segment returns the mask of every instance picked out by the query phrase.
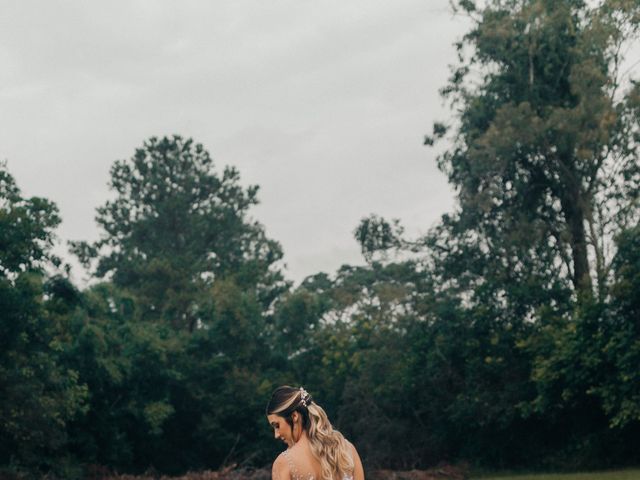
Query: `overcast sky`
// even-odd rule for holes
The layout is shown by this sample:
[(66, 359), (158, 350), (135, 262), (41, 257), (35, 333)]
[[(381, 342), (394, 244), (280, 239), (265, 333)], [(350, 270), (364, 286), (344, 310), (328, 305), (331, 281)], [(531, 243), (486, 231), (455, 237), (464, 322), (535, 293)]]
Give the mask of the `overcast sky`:
[[(282, 243), (289, 277), (296, 281), (319, 271), (333, 272), (344, 263), (363, 263), (352, 233), (361, 218), (371, 213), (400, 218), (412, 233), (424, 232), (453, 206), (453, 195), (443, 174), (437, 170), (433, 151), (422, 145), (423, 135), (430, 132), (432, 122), (449, 116), (437, 93), (446, 82), (449, 64), (454, 61), (453, 42), (461, 36), (467, 26), (464, 18), (452, 16), (447, 0), (266, 1), (6, 1), (0, 0), (0, 159), (6, 161), (24, 194), (48, 197), (59, 205), (63, 222), (57, 233), (62, 241), (98, 239), (99, 232), (94, 222), (95, 208), (111, 197), (107, 185), (109, 168), (116, 159), (130, 158), (146, 138), (176, 133), (194, 138), (210, 151), (219, 168), (228, 164), (238, 167), (244, 184), (259, 184), (261, 204), (251, 213), (265, 225), (268, 235)], [(84, 274), (74, 270), (74, 278), (80, 282)]]

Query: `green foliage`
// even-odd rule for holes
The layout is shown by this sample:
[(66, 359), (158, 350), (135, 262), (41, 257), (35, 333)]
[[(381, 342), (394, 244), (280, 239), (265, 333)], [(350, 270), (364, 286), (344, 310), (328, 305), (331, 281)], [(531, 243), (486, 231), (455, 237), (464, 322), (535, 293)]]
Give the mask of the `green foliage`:
[(143, 469), (156, 461), (160, 452), (156, 450), (163, 444), (162, 433), (176, 411), (171, 402), (172, 384), (182, 379), (177, 363), (185, 343), (185, 338), (167, 325), (139, 321), (133, 298), (108, 284), (98, 284), (83, 294), (82, 306), (70, 315), (70, 339), (65, 352), (65, 359), (78, 370), (81, 380), (90, 388), (89, 414), (70, 424), (70, 434), (73, 438), (72, 452), (87, 462), (108, 465), (121, 469)]
[[(640, 287), (640, 229), (636, 227), (620, 233), (617, 240), (618, 250), (614, 259), (615, 281), (612, 291), (613, 296), (610, 304), (594, 305), (580, 312), (580, 319), (564, 328), (564, 338), (560, 339), (558, 350), (549, 355), (549, 362), (562, 362), (563, 369), (553, 364), (546, 366), (546, 376), (554, 375), (568, 385), (575, 384), (576, 371), (581, 373), (584, 392), (598, 399), (611, 427), (620, 430), (632, 428), (640, 424), (640, 373), (637, 368), (640, 363), (640, 312), (637, 292)], [(565, 387), (563, 394), (569, 397), (572, 392)]]
[[(445, 93), (460, 108), (459, 122), (454, 137), (454, 147), (440, 157), (440, 166), (459, 190), (461, 228), (478, 237), (520, 246), (519, 258), (533, 242), (528, 235), (512, 236), (512, 232), (532, 232), (536, 241), (544, 243), (552, 258), (542, 259), (548, 265), (561, 264), (576, 290), (586, 294), (592, 291), (592, 271), (601, 297), (606, 294), (611, 258), (607, 258), (607, 241), (616, 230), (628, 224), (637, 214), (637, 195), (630, 195), (629, 187), (638, 184), (638, 141), (630, 133), (638, 129), (637, 115), (633, 115), (634, 90), (620, 85), (620, 49), (634, 27), (631, 14), (637, 11), (632, 2), (604, 2), (590, 8), (581, 1), (567, 0), (552, 2), (530, 0), (526, 2), (489, 1), (485, 8), (476, 11), (474, 27), (460, 46), (462, 65), (454, 73)], [(471, 53), (465, 58), (463, 46), (468, 46)], [(594, 266), (589, 263), (589, 251), (595, 259)], [(480, 72), (481, 76), (470, 77), (470, 71)]]
[(288, 287), (276, 265), (281, 256), (280, 245), (266, 237), (262, 226), (247, 219), (248, 209), (257, 203), (257, 187), (241, 188), (237, 170), (227, 167), (221, 176), (215, 175), (211, 158), (201, 145), (177, 137), (148, 140), (130, 161), (115, 162), (111, 172), (111, 185), (118, 197), (99, 209), (97, 219), (105, 234), (96, 244), (74, 242), (73, 249), (87, 265), (96, 264), (95, 276), (112, 279), (84, 292), (81, 307), (71, 314), (68, 362), (76, 366), (92, 393), (89, 415), (73, 425), (75, 454), (89, 462), (140, 472), (151, 465), (161, 471), (176, 473), (195, 468), (215, 468), (234, 461), (263, 462), (273, 451), (264, 427), (263, 402), (273, 386), (268, 377), (271, 355), (266, 343), (273, 301)]
[[(433, 134), (424, 140), (429, 146), (452, 130), (452, 147), (439, 157), (439, 164), (458, 191), (459, 209), (416, 242), (402, 238), (402, 229), (374, 216), (363, 220), (356, 234), (366, 258), (387, 260), (391, 250), (423, 259), (404, 263), (429, 280), (411, 285), (411, 297), (421, 299), (402, 338), (407, 356), (397, 362), (409, 372), (390, 377), (404, 384), (394, 398), (402, 405), (409, 397), (417, 407), (413, 417), (430, 434), (415, 435), (401, 425), (408, 414), (393, 416), (393, 424), (414, 451), (410, 458), (470, 458), (489, 465), (551, 464), (578, 467), (636, 458), (627, 445), (638, 431), (636, 377), (631, 365), (637, 365), (637, 333), (618, 302), (632, 298), (620, 274), (621, 258), (632, 258), (630, 244), (619, 240), (617, 255), (613, 237), (638, 222), (638, 87), (619, 73), (621, 47), (637, 32), (638, 2), (525, 1), (497, 1), (455, 3), (472, 18), (473, 28), (458, 45), (460, 61), (443, 93), (459, 111), (456, 125), (434, 124)], [(353, 302), (350, 312), (352, 324), (366, 300), (379, 307), (375, 292), (365, 287), (362, 299)], [(377, 399), (375, 381), (358, 390)], [(355, 378), (344, 381), (351, 389), (367, 375), (351, 373)], [(375, 411), (393, 412), (392, 405)]]
[(59, 222), (55, 205), (41, 198), (24, 199), (5, 166), (0, 166), (0, 235), (2, 246), (0, 254), (0, 372), (0, 463), (12, 464), (17, 468), (24, 467), (50, 469), (56, 467), (56, 459), (63, 452), (68, 440), (66, 427), (68, 421), (83, 412), (87, 389), (79, 381), (77, 372), (64, 366), (60, 361), (62, 329), (45, 307), (43, 275), (39, 269), (52, 259), (49, 249), (53, 242), (53, 230)]
[(279, 244), (267, 238), (261, 225), (246, 218), (249, 208), (257, 203), (257, 187), (242, 188), (237, 170), (227, 167), (220, 176), (214, 172), (212, 159), (202, 145), (175, 135), (171, 138), (150, 138), (129, 161), (116, 161), (112, 168), (110, 186), (117, 196), (98, 209), (96, 220), (104, 232), (102, 239), (94, 243), (72, 242), (73, 250), (86, 265), (97, 264), (95, 274), (99, 277), (111, 276), (115, 284), (131, 291), (139, 298), (142, 318), (164, 319), (175, 327), (193, 331), (210, 308), (208, 291), (216, 280), (231, 277), (244, 288), (255, 289), (266, 308), (286, 285), (276, 265), (282, 254)]
[(38, 268), (47, 262), (59, 263), (58, 259), (51, 254), (49, 250), (53, 244), (54, 238), (53, 232), (60, 222), (57, 206), (47, 200), (39, 197), (23, 198), (19, 189), (7, 169), (6, 164), (0, 163), (0, 275), (4, 277)]
[(375, 253), (383, 253), (389, 250), (399, 248), (402, 244), (401, 239), (403, 234), (403, 230), (397, 219), (390, 223), (376, 215), (372, 215), (361, 220), (361, 221), (354, 233), (357, 240), (361, 247), (362, 254), (367, 261), (371, 262)]

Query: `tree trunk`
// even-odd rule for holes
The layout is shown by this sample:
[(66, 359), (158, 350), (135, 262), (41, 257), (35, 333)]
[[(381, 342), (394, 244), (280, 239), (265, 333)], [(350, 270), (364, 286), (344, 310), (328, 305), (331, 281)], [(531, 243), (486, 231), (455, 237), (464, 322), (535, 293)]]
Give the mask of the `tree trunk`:
[(575, 185), (566, 184), (566, 189), (561, 195), (561, 204), (564, 216), (567, 223), (570, 236), (570, 244), (572, 252), (573, 268), (573, 280), (574, 287), (578, 293), (592, 293), (592, 283), (590, 275), (586, 241), (584, 203), (580, 193), (579, 186)]

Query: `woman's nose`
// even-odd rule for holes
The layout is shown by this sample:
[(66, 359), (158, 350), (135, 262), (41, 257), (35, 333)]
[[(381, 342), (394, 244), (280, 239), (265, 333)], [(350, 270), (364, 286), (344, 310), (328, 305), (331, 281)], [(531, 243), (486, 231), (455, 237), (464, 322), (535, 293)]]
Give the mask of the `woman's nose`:
[(277, 439), (279, 438), (278, 432), (274, 430), (274, 438)]

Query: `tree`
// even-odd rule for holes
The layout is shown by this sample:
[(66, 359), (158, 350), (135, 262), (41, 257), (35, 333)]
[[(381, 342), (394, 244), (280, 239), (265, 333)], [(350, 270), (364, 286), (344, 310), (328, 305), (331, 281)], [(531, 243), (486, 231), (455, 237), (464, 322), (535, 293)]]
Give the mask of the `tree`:
[(39, 197), (23, 198), (20, 191), (13, 178), (7, 169), (6, 163), (0, 163), (0, 275), (4, 278), (13, 278), (21, 272), (38, 271), (48, 263), (58, 264), (59, 260), (49, 252), (55, 240), (54, 231), (61, 221), (58, 212), (56, 205), (46, 199)]
[(124, 471), (144, 471), (152, 465), (161, 469), (169, 469), (179, 463), (180, 454), (168, 455), (169, 441), (165, 433), (168, 424), (175, 414), (174, 400), (172, 396), (173, 385), (181, 383), (181, 373), (178, 368), (184, 356), (187, 332), (174, 330), (170, 325), (160, 322), (140, 322), (135, 298), (107, 282), (92, 286), (80, 294), (79, 307), (67, 312), (66, 318), (68, 338), (64, 345), (63, 356), (64, 362), (78, 372), (79, 378), (89, 388), (88, 409), (87, 414), (69, 423), (69, 450), (81, 463), (103, 465)]
[(238, 171), (227, 166), (220, 176), (213, 171), (213, 161), (203, 146), (177, 136), (169, 138), (150, 138), (129, 161), (118, 161), (112, 166), (110, 186), (118, 196), (98, 209), (96, 220), (103, 231), (102, 239), (94, 243), (72, 242), (72, 249), (86, 265), (96, 264), (95, 274), (99, 277), (111, 276), (114, 283), (135, 293), (144, 309), (142, 318), (162, 318), (177, 328), (193, 330), (212, 308), (210, 290), (215, 281), (231, 277), (241, 287), (254, 290), (266, 308), (286, 285), (276, 264), (283, 256), (279, 243), (267, 238), (262, 225), (246, 218), (250, 207), (257, 204), (258, 186), (244, 188), (240, 185)]
[[(548, 1), (544, 0), (513, 1), (491, 0), (480, 6), (480, 2), (459, 2), (457, 6), (472, 17), (473, 28), (458, 45), (460, 62), (443, 94), (457, 106), (460, 113), (455, 130), (453, 148), (439, 157), (439, 164), (457, 189), (461, 210), (456, 226), (492, 252), (504, 250), (504, 259), (511, 269), (518, 269), (534, 245), (543, 243), (553, 256), (542, 261), (552, 268), (560, 264), (576, 292), (591, 294), (594, 276), (598, 293), (605, 297), (610, 278), (612, 253), (607, 251), (616, 231), (637, 221), (638, 186), (640, 178), (637, 162), (638, 148), (637, 84), (627, 81), (620, 69), (622, 48), (638, 30), (640, 9), (636, 1), (605, 0), (591, 7), (581, 0)], [(434, 137), (442, 137), (447, 129), (441, 124), (435, 124)]]
[(532, 375), (537, 393), (534, 400), (527, 406), (528, 410), (543, 415), (554, 423), (565, 426), (564, 431), (572, 431), (574, 436), (584, 440), (581, 449), (570, 448), (570, 438), (558, 445), (560, 450), (571, 450), (582, 457), (581, 464), (594, 466), (606, 464), (631, 464), (638, 461), (638, 452), (630, 445), (640, 433), (640, 377), (637, 366), (640, 359), (640, 329), (637, 291), (640, 284), (640, 237), (638, 226), (620, 232), (616, 238), (617, 250), (613, 261), (614, 279), (611, 289), (611, 298), (606, 301), (584, 301), (573, 310), (569, 319), (556, 318), (530, 336), (522, 345), (534, 355)]
[(637, 367), (640, 362), (640, 293), (640, 224), (620, 233), (617, 238), (618, 250), (614, 259), (615, 283), (612, 289), (613, 296), (612, 307), (611, 335), (607, 336), (603, 351), (614, 366), (615, 376), (605, 378), (603, 384), (596, 388), (596, 393), (602, 397), (605, 410), (610, 417), (612, 425), (623, 427), (640, 423), (640, 374)]
[[(604, 377), (622, 371), (602, 353), (612, 334), (605, 317), (611, 312), (607, 303), (614, 274), (615, 235), (638, 221), (639, 152), (638, 86), (620, 71), (623, 47), (637, 35), (640, 6), (636, 1), (602, 1), (591, 5), (579, 0), (547, 1), (543, 0), (513, 1), (492, 0), (485, 2), (457, 2), (458, 7), (472, 18), (473, 28), (458, 45), (460, 63), (443, 93), (459, 111), (453, 130), (453, 147), (438, 157), (439, 165), (457, 189), (460, 211), (444, 217), (443, 222), (424, 239), (440, 282), (459, 298), (473, 343), (481, 346), (487, 337), (495, 339), (499, 347), (486, 357), (503, 379), (492, 387), (502, 394), (489, 396), (491, 364), (472, 369), (479, 391), (463, 389), (463, 394), (472, 393), (467, 405), (474, 405), (474, 399), (491, 398), (485, 408), (471, 409), (473, 417), (491, 420), (491, 411), (503, 405), (502, 423), (511, 416), (511, 428), (527, 419), (538, 419), (532, 438), (546, 428), (559, 434), (546, 440), (547, 445), (559, 446), (558, 455), (586, 465), (595, 458), (608, 458), (607, 446), (624, 444), (624, 434), (607, 429), (607, 404), (592, 390)], [(426, 143), (447, 135), (448, 127), (437, 123)], [(464, 353), (466, 364), (483, 358), (470, 350)], [(486, 434), (510, 431), (495, 424)], [(543, 443), (530, 451), (545, 455)]]
[[(70, 365), (75, 365), (91, 393), (90, 412), (71, 426), (74, 434), (73, 452), (86, 461), (138, 472), (150, 467), (173, 474), (196, 468), (219, 468), (223, 462), (264, 460), (262, 408), (256, 408), (273, 385), (268, 380), (271, 357), (266, 344), (266, 325), (278, 294), (288, 288), (277, 265), (282, 255), (279, 244), (267, 237), (262, 226), (248, 218), (249, 209), (257, 203), (257, 187), (242, 187), (237, 170), (227, 167), (219, 176), (207, 151), (199, 144), (177, 137), (147, 140), (130, 161), (118, 161), (112, 167), (110, 185), (117, 196), (98, 209), (97, 221), (103, 231), (102, 238), (94, 243), (72, 242), (73, 251), (104, 281), (83, 292), (81, 306), (68, 320), (72, 334), (66, 357)], [(237, 401), (237, 397), (251, 399), (253, 408)]]
[[(419, 270), (427, 278), (434, 297), (424, 303), (406, 337), (412, 382), (410, 398), (417, 399), (419, 419), (435, 433), (441, 452), (495, 465), (564, 460), (586, 465), (594, 461), (620, 461), (624, 456), (611, 455), (611, 446), (621, 446), (635, 431), (635, 400), (622, 402), (623, 392), (635, 391), (626, 382), (634, 377), (627, 366), (635, 354), (607, 358), (616, 350), (610, 341), (634, 351), (635, 337), (630, 328), (610, 328), (621, 285), (614, 237), (638, 222), (640, 130), (638, 110), (639, 86), (620, 70), (623, 48), (638, 32), (640, 4), (636, 1), (525, 0), (464, 1), (453, 4), (471, 18), (472, 29), (458, 44), (459, 63), (443, 93), (457, 113), (451, 125), (437, 123), (424, 143), (431, 144), (451, 132), (452, 146), (438, 157), (439, 166), (456, 188), (459, 208), (423, 237), (413, 242), (402, 237), (402, 227), (373, 216), (363, 220), (356, 232), (366, 259), (388, 261), (390, 250), (422, 260)], [(608, 428), (613, 415), (622, 410), (628, 428), (623, 432)], [(524, 428), (530, 433), (522, 443), (516, 433)], [(412, 296), (426, 298), (418, 287)], [(605, 385), (607, 395), (596, 392)]]
[(0, 464), (38, 468), (53, 468), (63, 463), (61, 456), (67, 441), (66, 424), (83, 411), (87, 388), (79, 383), (77, 372), (63, 365), (60, 358), (62, 349), (61, 326), (45, 307), (45, 284), (42, 270), (46, 264), (57, 261), (50, 252), (54, 237), (54, 230), (60, 221), (55, 204), (41, 198), (24, 198), (5, 165), (0, 165), (0, 310), (0, 399)]

